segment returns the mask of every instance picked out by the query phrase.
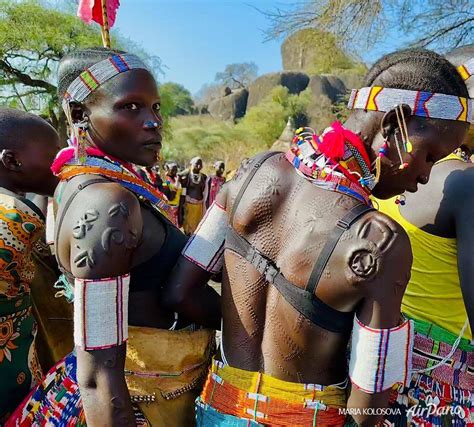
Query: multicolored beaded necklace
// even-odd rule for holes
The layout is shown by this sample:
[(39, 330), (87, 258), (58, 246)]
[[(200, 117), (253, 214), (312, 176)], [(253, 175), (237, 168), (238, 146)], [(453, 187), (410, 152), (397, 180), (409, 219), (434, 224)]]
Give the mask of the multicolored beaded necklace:
[(117, 159), (112, 158), (99, 150), (97, 148), (86, 148), (87, 157), (81, 160), (77, 159), (66, 150), (73, 150), (73, 148), (68, 148), (59, 153), (52, 167), (53, 172), (62, 180), (68, 180), (76, 176), (85, 174), (100, 175), (110, 179), (126, 188), (136, 194), (141, 201), (148, 203), (171, 221), (171, 208), (165, 195), (153, 186), (147, 183), (134, 171), (132, 166)]
[(301, 128), (297, 130), (291, 149), (286, 155), (287, 160), (294, 166), (301, 175), (318, 187), (348, 195), (366, 204), (371, 205), (370, 195), (375, 183), (375, 178), (370, 169), (370, 161), (362, 141), (359, 136), (344, 127), (338, 122), (334, 122), (330, 127), (326, 129), (320, 137), (310, 128)]

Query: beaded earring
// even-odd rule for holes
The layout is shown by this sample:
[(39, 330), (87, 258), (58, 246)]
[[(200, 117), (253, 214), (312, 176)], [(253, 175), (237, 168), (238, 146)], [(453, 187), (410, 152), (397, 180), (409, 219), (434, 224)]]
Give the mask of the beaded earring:
[(87, 116), (84, 120), (78, 123), (74, 123), (72, 127), (73, 139), (72, 143), (75, 149), (75, 157), (81, 164), (85, 163), (87, 156), (88, 129), (89, 125)]
[[(407, 127), (404, 113), (403, 109), (401, 105), (400, 105), (395, 108), (399, 131), (402, 139), (403, 149), (405, 153), (411, 153), (413, 149), (412, 143), (409, 140)], [(395, 138), (398, 152), (400, 160), (400, 165), (399, 169), (402, 170), (408, 167), (408, 163), (404, 162), (402, 156), (400, 148), (400, 144), (395, 133)]]
[(395, 204), (403, 206), (406, 204), (406, 198), (404, 194), (397, 196), (396, 201), (395, 199)]

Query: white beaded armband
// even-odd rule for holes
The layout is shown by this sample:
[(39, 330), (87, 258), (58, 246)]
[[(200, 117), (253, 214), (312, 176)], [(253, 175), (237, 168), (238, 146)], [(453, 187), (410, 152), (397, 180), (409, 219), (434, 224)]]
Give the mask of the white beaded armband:
[(75, 279), (74, 298), (74, 344), (85, 350), (93, 350), (109, 348), (120, 345), (128, 339), (128, 302), (130, 275), (102, 279)]
[(397, 383), (408, 385), (410, 380), (413, 343), (414, 338), (412, 321), (408, 320), (396, 327), (388, 329), (376, 329), (365, 326), (355, 316), (352, 335), (351, 352), (349, 367), (349, 375), (352, 383), (358, 388), (367, 393), (377, 393), (387, 390)]
[(191, 261), (210, 273), (217, 273), (222, 269), (223, 261), (224, 244), (228, 226), (228, 219), (225, 209), (217, 203), (214, 202), (204, 216), (195, 232), (189, 240), (183, 251), (184, 257)]

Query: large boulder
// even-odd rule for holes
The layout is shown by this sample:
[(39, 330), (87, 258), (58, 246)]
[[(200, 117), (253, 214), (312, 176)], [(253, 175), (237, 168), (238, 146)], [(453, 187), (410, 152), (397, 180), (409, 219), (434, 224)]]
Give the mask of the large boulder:
[(337, 77), (333, 75), (314, 75), (310, 77), (309, 87), (312, 93), (313, 97), (317, 97), (322, 96), (326, 97), (333, 103), (337, 102), (343, 96), (347, 93), (347, 89), (342, 80)]
[(245, 115), (249, 93), (246, 89), (238, 89), (223, 97), (211, 101), (208, 108), (210, 115), (223, 121), (234, 122)]
[(271, 92), (273, 88), (280, 85), (288, 88), (289, 92), (292, 94), (297, 94), (307, 88), (310, 79), (308, 75), (302, 72), (296, 71), (286, 71), (282, 72), (270, 73), (261, 76), (249, 85), (249, 93), (247, 105), (247, 109), (248, 109), (256, 105)]

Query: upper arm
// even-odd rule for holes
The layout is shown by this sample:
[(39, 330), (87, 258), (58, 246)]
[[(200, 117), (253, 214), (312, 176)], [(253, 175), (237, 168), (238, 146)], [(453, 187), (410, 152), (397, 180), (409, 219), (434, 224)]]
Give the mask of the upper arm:
[(472, 258), (474, 251), (474, 167), (469, 167), (463, 170), (458, 170), (451, 173), (446, 179), (444, 191), (445, 195), (445, 199), (442, 204), (446, 203), (447, 207), (451, 210), (451, 216), (453, 220), (456, 232), (457, 246), (458, 270), (461, 286), (467, 312), (470, 317), (471, 326), (474, 326), (474, 284), (474, 265)]
[(365, 325), (375, 328), (390, 328), (398, 325), (400, 320), (401, 301), (410, 277), (412, 262), (412, 252), (408, 236), (402, 227), (397, 223), (381, 213), (376, 213), (365, 218), (359, 232), (366, 241), (371, 251), (375, 267), (375, 274), (373, 280), (369, 280), (364, 286), (364, 297), (358, 311), (358, 317)]
[(143, 225), (139, 203), (135, 196), (118, 185), (106, 183), (108, 184), (96, 184), (89, 187), (87, 193), (78, 195), (75, 204), (76, 208), (71, 213), (72, 219), (68, 222), (72, 228), (70, 235), (70, 268), (74, 277), (85, 279), (94, 279), (108, 277), (114, 277), (129, 273), (131, 265), (133, 251), (137, 246), (141, 238)]

